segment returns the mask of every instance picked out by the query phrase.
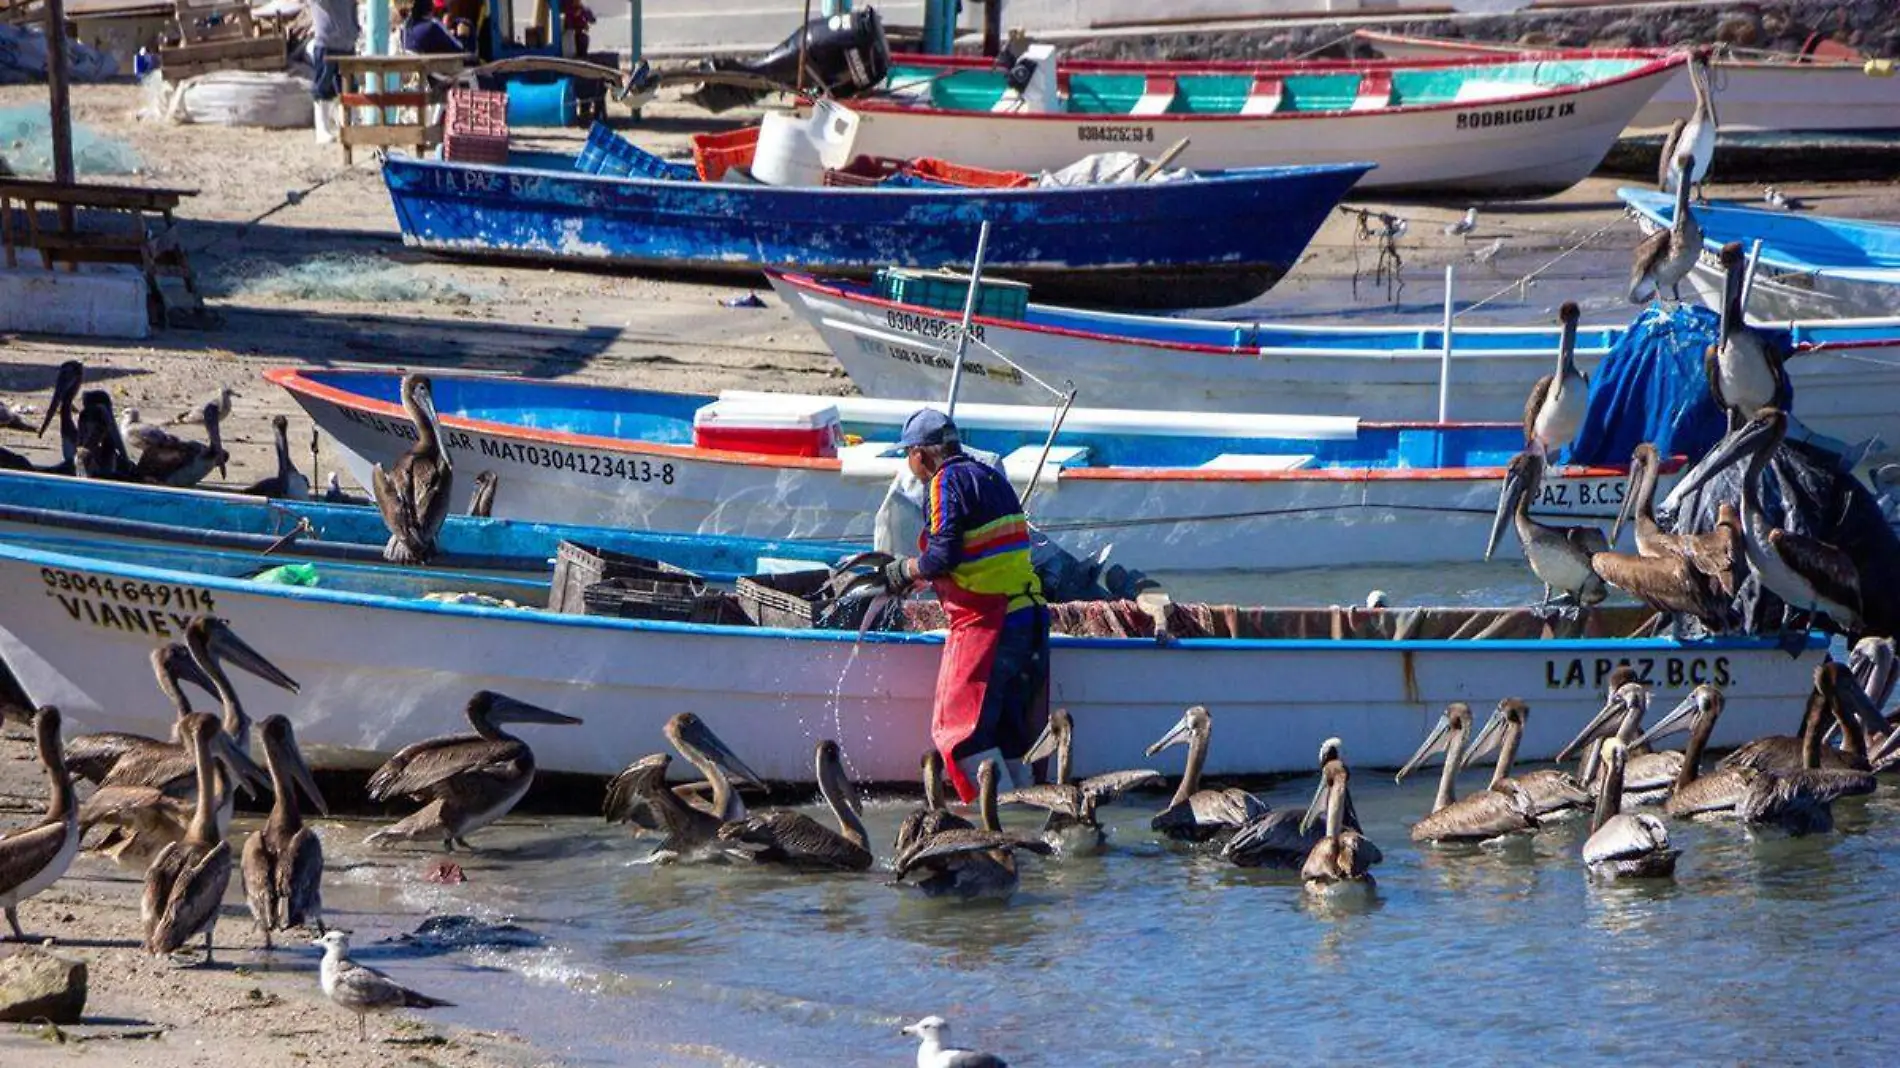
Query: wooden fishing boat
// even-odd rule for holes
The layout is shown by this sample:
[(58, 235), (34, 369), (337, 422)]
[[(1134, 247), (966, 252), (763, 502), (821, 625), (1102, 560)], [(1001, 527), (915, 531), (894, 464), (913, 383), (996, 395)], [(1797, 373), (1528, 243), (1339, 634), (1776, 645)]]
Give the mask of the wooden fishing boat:
[[(584, 719), (583, 728), (540, 733), (532, 741), (541, 768), (600, 775), (660, 746), (664, 720), (684, 708), (696, 713), (768, 780), (809, 781), (812, 738), (839, 737), (855, 781), (914, 781), (917, 754), (929, 745), (930, 710), (942, 634), (808, 631), (647, 621), (419, 600), (416, 591), (445, 585), (431, 572), (364, 566), (313, 589), (246, 581), (254, 555), (96, 543), (53, 550), (0, 540), (0, 653), (32, 702), (58, 705), (76, 730), (162, 731), (168, 711), (152, 686), (150, 648), (196, 612), (213, 612), (301, 684), (297, 695), (255, 686), (243, 694), (252, 716), (288, 715), (307, 754), (318, 766), (363, 766), (416, 739), (456, 732), (469, 695), (483, 687)], [(1603, 686), (1614, 664), (1629, 662), (1671, 703), (1700, 681), (1723, 685), (1729, 697), (1714, 740), (1718, 746), (1785, 729), (1798, 715), (1825, 645), (1817, 636), (1794, 658), (1768, 640), (1738, 639), (1693, 643), (1605, 636), (1547, 640), (1521, 610), (1237, 610), (1233, 613), (1268, 631), (1344, 637), (1187, 638), (1167, 647), (1146, 638), (1054, 637), (1050, 696), (1077, 720), (1074, 772), (1083, 775), (1122, 767), (1193, 704), (1206, 704), (1221, 718), (1221, 742), (1208, 754), (1210, 775), (1308, 771), (1321, 738), (1352, 738), (1356, 764), (1397, 766), (1448, 701), (1523, 696), (1537, 708), (1519, 758), (1546, 759), (1601, 707)], [(1617, 633), (1646, 610), (1591, 612), (1592, 634)], [(1431, 638), (1397, 641), (1399, 629)]]
[[(1070, 552), (1086, 555), (1114, 545), (1117, 559), (1148, 571), (1259, 570), (1362, 564), (1414, 564), (1479, 559), (1505, 465), (1524, 445), (1520, 424), (1370, 423), (1351, 418), (1073, 409), (1046, 455), (1050, 409), (961, 403), (955, 413), (967, 446), (993, 454), (1025, 495), (1035, 524)], [(491, 377), (433, 376), (433, 394), (449, 455), (460, 469), (492, 468), (509, 490), (496, 498), (497, 513), (545, 521), (774, 538), (868, 541), (894, 476), (905, 466), (898, 433), (919, 402), (727, 391), (718, 398)], [(395, 402), (399, 376), (381, 371), (267, 371), (335, 440), (353, 477), (366, 480), (371, 463), (392, 463), (415, 433)], [(1542, 514), (1607, 522), (1618, 511), (1626, 481), (1623, 468), (1559, 466), (1548, 476), (1538, 509)]]
[[(372, 505), (270, 499), (215, 491), (83, 479), (0, 470), (0, 538), (29, 534), (111, 540), (151, 546), (187, 545), (258, 554), (257, 569), (295, 561), (380, 564), (388, 533), (380, 514)], [(487, 578), (504, 577), (544, 583), (563, 540), (611, 552), (659, 560), (718, 582), (776, 570), (800, 570), (826, 566), (863, 547), (824, 541), (770, 541), (750, 538), (656, 532), (450, 515), (438, 535), (434, 568)]]
[[(1703, 298), (1719, 306), (1723, 274), (1717, 255), (1724, 244), (1741, 241), (1745, 250), (1761, 240), (1758, 264), (1747, 307), (1749, 314), (1770, 318), (1810, 317), (1889, 316), (1900, 314), (1900, 225), (1716, 203), (1692, 206), (1692, 213), (1702, 232), (1704, 248), (1689, 280)], [(1668, 228), (1674, 215), (1674, 198), (1648, 190), (1624, 188), (1617, 193), (1636, 214), (1646, 233)], [(1866, 373), (1877, 376), (1880, 365), (1866, 367)]]
[[(1167, 410), (1329, 415), (1349, 412), (1370, 420), (1419, 420), (1436, 416), (1443, 363), (1443, 330), (1439, 323), (1384, 326), (1201, 320), (1111, 313), (1029, 303), (1021, 316), (974, 315), (961, 391), (970, 400), (1009, 404), (1045, 403), (1049, 393), (1029, 376), (1074, 387), (1084, 405), (1106, 397), (1126, 406)], [(883, 298), (875, 286), (768, 271), (775, 290), (821, 337), (863, 393), (878, 398), (937, 396), (946, 392), (961, 311)], [(1878, 436), (1900, 442), (1900, 317), (1848, 321), (1816, 320), (1757, 323), (1798, 356), (1786, 366), (1796, 386), (1802, 418), (1816, 430), (1848, 442)], [(1458, 326), (1453, 332), (1448, 413), (1461, 420), (1519, 419), (1530, 388), (1553, 364), (1559, 329), (1552, 327)], [(1586, 326), (1579, 329), (1575, 355), (1587, 372), (1626, 334), (1623, 326)]]
[[(1855, 133), (1900, 135), (1900, 84), (1891, 61), (1816, 57), (1723, 48), (1713, 58), (1715, 96), (1723, 138), (1769, 133)], [(1493, 57), (1560, 56), (1569, 58), (1599, 54), (1591, 50), (1529, 48), (1509, 44), (1401, 35), (1360, 29), (1353, 35), (1395, 61)], [(1672, 75), (1628, 124), (1631, 130), (1660, 130), (1689, 115), (1695, 99), (1685, 70)]]
[(1601, 52), (1576, 60), (1509, 57), (1420, 61), (1314, 61), (1267, 63), (1139, 63), (1045, 58), (1043, 71), (1020, 93), (988, 59), (898, 55), (879, 95), (855, 98), (849, 106), (859, 116), (853, 151), (880, 156), (937, 156), (972, 165), (1027, 170), (1060, 168), (1089, 153), (1118, 148), (1154, 156), (1185, 139), (1181, 163), (1199, 167), (1333, 163), (1366, 158), (1379, 166), (1359, 184), (1362, 190), (1538, 195), (1559, 192), (1589, 175), (1650, 96), (1676, 73), (1685, 56), (1628, 52)]
[(679, 177), (609, 177), (577, 170), (590, 156), (511, 153), (509, 166), (491, 166), (390, 156), (382, 171), (405, 243), (450, 254), (656, 269), (750, 272), (773, 265), (862, 274), (890, 264), (970, 263), (982, 221), (993, 223), (985, 271), (1030, 280), (1078, 300), (1148, 307), (1216, 306), (1244, 302), (1263, 293), (1291, 268), (1328, 214), (1371, 163), (1208, 171), (1177, 180), (1051, 188), (957, 187), (932, 183), (850, 186), (779, 186), (699, 179), (690, 169), (651, 160)]

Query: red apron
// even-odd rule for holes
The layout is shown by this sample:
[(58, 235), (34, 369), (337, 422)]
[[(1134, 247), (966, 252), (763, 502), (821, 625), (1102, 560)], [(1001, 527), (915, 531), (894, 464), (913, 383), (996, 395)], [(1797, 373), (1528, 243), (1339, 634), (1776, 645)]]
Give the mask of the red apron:
[(980, 720), (998, 644), (1011, 601), (1007, 595), (975, 593), (964, 589), (947, 576), (931, 582), (948, 618), (948, 633), (941, 659), (933, 709), (932, 740), (944, 760), (947, 777), (965, 804), (977, 799), (977, 787), (956, 764), (954, 749), (973, 734)]

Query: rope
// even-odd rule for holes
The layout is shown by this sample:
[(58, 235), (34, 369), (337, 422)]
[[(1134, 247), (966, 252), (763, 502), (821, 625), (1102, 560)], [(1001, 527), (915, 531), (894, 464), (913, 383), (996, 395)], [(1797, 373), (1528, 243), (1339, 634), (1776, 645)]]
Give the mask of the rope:
[(1348, 31), (1318, 46), (1300, 53), (1292, 58), (1296, 61), (1310, 59), (1322, 52), (1335, 46), (1349, 42), (1355, 39), (1356, 35), (1353, 31)]
[(1513, 290), (1521, 290), (1556, 265), (1623, 222), (1624, 218), (1620, 216), (1564, 250), (1547, 262), (1478, 301), (1454, 313), (1454, 318), (1479, 309)]

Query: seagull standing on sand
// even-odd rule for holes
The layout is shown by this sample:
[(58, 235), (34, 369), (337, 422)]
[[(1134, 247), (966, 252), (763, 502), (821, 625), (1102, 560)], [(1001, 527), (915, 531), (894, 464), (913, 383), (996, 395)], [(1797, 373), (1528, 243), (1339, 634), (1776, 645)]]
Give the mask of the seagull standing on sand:
[(916, 1060), (917, 1068), (1008, 1068), (1007, 1063), (995, 1055), (946, 1046), (949, 1024), (941, 1017), (929, 1016), (903, 1028), (901, 1033), (918, 1037), (920, 1041)]
[(228, 419), (232, 410), (232, 398), (243, 395), (232, 387), (223, 387), (215, 392), (206, 396), (197, 404), (176, 414), (172, 421), (173, 425), (199, 424), (204, 422), (204, 409), (212, 404), (218, 408), (218, 419)]
[(1469, 235), (1477, 229), (1478, 221), (1478, 209), (1474, 207), (1469, 207), (1462, 218), (1445, 226), (1442, 232), (1448, 237), (1458, 237), (1468, 240)]
[(366, 1040), (366, 1016), (371, 1013), (383, 1013), (402, 1008), (419, 1008), (454, 1007), (453, 1003), (427, 996), (402, 986), (380, 972), (360, 965), (348, 959), (349, 935), (343, 931), (332, 930), (311, 943), (325, 950), (320, 967), (320, 982), (323, 993), (334, 1003), (357, 1015), (359, 1027), (359, 1042)]

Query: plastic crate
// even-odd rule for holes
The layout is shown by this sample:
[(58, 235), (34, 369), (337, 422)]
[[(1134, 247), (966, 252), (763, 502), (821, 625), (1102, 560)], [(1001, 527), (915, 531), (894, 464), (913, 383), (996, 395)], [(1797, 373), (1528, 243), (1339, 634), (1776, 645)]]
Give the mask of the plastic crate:
[(507, 164), (509, 132), (506, 116), (506, 93), (459, 88), (448, 91), (444, 128), (443, 155), (445, 159), (461, 162), (489, 164)]
[(564, 541), (558, 546), (554, 571), (550, 586), (548, 609), (552, 611), (579, 614), (584, 612), (584, 592), (591, 586), (613, 579), (628, 578), (652, 581), (689, 579), (704, 586), (703, 580), (692, 572), (649, 558), (603, 550), (586, 544)]
[(753, 161), (759, 135), (759, 128), (755, 126), (724, 133), (703, 133), (693, 135), (691, 139), (696, 170), (703, 181), (714, 182), (721, 180), (730, 168), (750, 168)]
[[(923, 271), (907, 268), (884, 268), (876, 275), (878, 293), (883, 299), (961, 313), (970, 285), (970, 276), (948, 271)], [(992, 318), (1025, 319), (1030, 287), (1026, 283), (986, 278), (979, 283), (975, 314)]]
[(721, 591), (707, 589), (703, 582), (693, 577), (670, 576), (663, 578), (618, 577), (586, 586), (581, 595), (586, 615), (713, 624), (727, 622), (726, 604), (729, 596)]
[[(812, 629), (818, 626), (825, 606), (817, 597), (832, 575), (828, 570), (810, 570), (740, 577), (735, 586), (737, 604), (746, 619), (757, 626), (793, 629)], [(821, 620), (826, 628), (852, 629), (859, 626), (872, 598), (860, 597), (849, 602)]]

